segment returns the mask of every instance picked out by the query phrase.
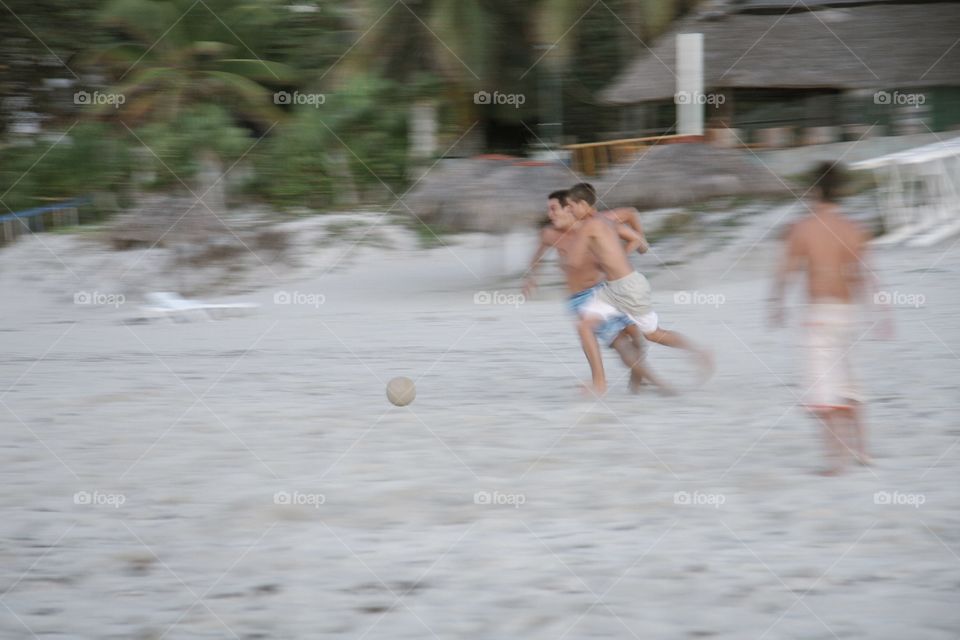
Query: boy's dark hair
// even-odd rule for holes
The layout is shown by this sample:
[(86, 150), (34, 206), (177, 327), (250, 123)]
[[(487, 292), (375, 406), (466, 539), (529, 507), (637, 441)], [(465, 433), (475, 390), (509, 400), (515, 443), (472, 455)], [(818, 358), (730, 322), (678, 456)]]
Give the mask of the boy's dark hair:
[(570, 188), (567, 192), (567, 200), (578, 202), (585, 202), (591, 206), (595, 205), (597, 199), (596, 195), (596, 191), (594, 187), (588, 183), (579, 183)]
[(816, 181), (815, 184), (819, 191), (821, 201), (835, 203), (839, 199), (843, 181), (843, 167), (839, 163), (826, 161), (816, 165), (814, 176)]
[(590, 183), (582, 182), (573, 186), (576, 187), (581, 187), (588, 190), (596, 196), (596, 190), (594, 186)]
[[(548, 200), (557, 199), (560, 205), (565, 207), (567, 203), (567, 190), (557, 190), (548, 194)], [(549, 215), (545, 215), (539, 222), (539, 228), (545, 228), (552, 225), (553, 223)]]

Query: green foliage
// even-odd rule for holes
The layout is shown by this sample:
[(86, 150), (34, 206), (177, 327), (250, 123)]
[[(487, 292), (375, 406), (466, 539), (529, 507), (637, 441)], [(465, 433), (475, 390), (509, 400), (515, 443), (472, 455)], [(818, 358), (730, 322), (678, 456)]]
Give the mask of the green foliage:
[(388, 81), (363, 76), (355, 78), (341, 90), (327, 95), (323, 105), (298, 105), (290, 119), (276, 129), (255, 156), (256, 181), (252, 186), (255, 193), (280, 206), (305, 206), (313, 208), (326, 208), (342, 202), (351, 194), (345, 192), (357, 187), (360, 196), (383, 189), (385, 184), (398, 195), (404, 183), (407, 154), (406, 137), (406, 112), (396, 86)]
[(331, 136), (321, 124), (313, 109), (301, 106), (292, 117), (272, 131), (270, 138), (260, 142), (253, 157), (255, 177), (251, 188), (252, 192), (281, 207), (302, 206), (313, 208), (322, 208), (331, 204), (334, 181), (327, 149)]
[(147, 124), (135, 131), (136, 136), (130, 143), (140, 147), (141, 167), (151, 169), (155, 177), (153, 186), (180, 186), (182, 181), (188, 181), (196, 172), (199, 167), (199, 151), (213, 151), (228, 167), (244, 153), (255, 141), (248, 130), (236, 125), (226, 110), (216, 105), (207, 104), (190, 107), (176, 122), (158, 121)]
[(259, 5), (211, 0), (207, 3), (192, 3), (185, 0), (113, 0), (100, 13), (100, 23), (113, 37), (111, 43), (88, 56), (90, 64), (107, 69), (114, 84), (113, 90), (126, 98), (124, 104), (112, 113), (109, 106), (99, 109), (100, 116), (139, 121), (146, 120), (172, 122), (193, 105), (214, 103), (230, 109), (235, 116), (267, 125), (281, 116), (273, 100), (273, 89), (296, 81), (297, 71), (283, 64), (263, 59), (256, 49), (263, 49), (280, 12), (254, 11)]
[[(36, 38), (17, 21), (0, 21), (0, 55), (15, 62), (0, 66), (0, 100), (28, 98), (28, 110), (42, 114), (48, 131), (65, 131), (79, 119), (82, 123), (40, 160), (52, 140), (40, 137), (30, 146), (0, 148), (0, 192), (11, 189), (5, 200), (23, 209), (49, 197), (63, 197), (102, 189), (128, 191), (134, 173), (154, 175), (154, 188), (174, 188), (193, 177), (204, 154), (213, 151), (227, 168), (240, 157), (255, 170), (247, 192), (277, 205), (324, 209), (364, 201), (390, 202), (408, 183), (408, 121), (412, 101), (427, 98), (436, 106), (442, 147), (469, 129), (485, 137), (483, 148), (521, 152), (540, 122), (564, 120), (564, 131), (583, 140), (597, 140), (619, 127), (620, 113), (595, 104), (595, 96), (640, 49), (637, 36), (648, 41), (695, 0), (610, 0), (598, 6), (588, 0), (425, 0), (397, 4), (390, 0), (203, 0), (7, 0), (11, 10), (39, 31)], [(123, 104), (78, 106), (42, 86), (45, 79), (76, 81), (70, 89), (123, 94)], [(473, 93), (478, 90), (525, 95), (525, 105), (474, 104)], [(277, 104), (277, 91), (325, 94), (324, 104)], [(41, 37), (70, 68), (59, 66), (36, 39)]]
[(406, 133), (407, 121), (406, 101), (393, 82), (376, 78), (359, 76), (355, 78), (341, 90), (330, 96), (328, 102), (332, 108), (332, 117), (325, 119), (325, 124), (337, 133), (337, 141), (346, 149), (353, 175), (360, 185), (378, 185), (385, 184), (395, 191), (404, 183), (407, 157)]
[(0, 6), (0, 104), (5, 105), (0, 111), (0, 137), (6, 133), (11, 123), (11, 104), (28, 101), (33, 111), (47, 115), (58, 121), (64, 117), (65, 105), (56, 92), (50, 90), (46, 82), (66, 79), (75, 80), (79, 74), (74, 57), (92, 45), (92, 25), (98, 0), (5, 0)]
[[(126, 184), (130, 176), (131, 156), (128, 146), (118, 137), (110, 134), (109, 127), (102, 123), (86, 123), (75, 126), (67, 136), (34, 141), (31, 145), (8, 146), (0, 150), (0, 194), (7, 193), (2, 198), (9, 209), (16, 211), (42, 205), (50, 201), (86, 195), (100, 191), (118, 191)], [(5, 208), (0, 213), (9, 212)]]

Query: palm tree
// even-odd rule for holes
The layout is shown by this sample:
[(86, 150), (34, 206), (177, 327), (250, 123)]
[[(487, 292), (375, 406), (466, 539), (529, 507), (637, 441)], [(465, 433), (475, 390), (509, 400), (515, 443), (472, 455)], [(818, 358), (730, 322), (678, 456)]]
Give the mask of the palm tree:
[(268, 124), (282, 117), (282, 112), (274, 102), (270, 88), (291, 85), (297, 76), (287, 65), (265, 60), (251, 48), (263, 44), (262, 32), (269, 31), (270, 15), (257, 10), (258, 5), (243, 3), (232, 6), (224, 2), (192, 3), (188, 0), (114, 0), (102, 10), (99, 21), (112, 37), (91, 59), (99, 67), (105, 69), (115, 84), (114, 89), (127, 99), (118, 112), (129, 122), (148, 120), (175, 121), (187, 107), (200, 103), (215, 103), (227, 109), (239, 120)]
[[(432, 78), (436, 84), (431, 89), (433, 108), (445, 107), (456, 129), (450, 137), (455, 138), (474, 125), (473, 133), (480, 134), (487, 128), (487, 144), (491, 143), (498, 132), (518, 141), (531, 137), (525, 121), (535, 120), (541, 108), (540, 49), (535, 46), (550, 37), (541, 33), (538, 24), (545, 17), (557, 18), (545, 10), (539, 10), (550, 2), (523, 3), (512, 0), (425, 0), (397, 3), (392, 0), (370, 0), (366, 5), (365, 19), (372, 29), (358, 48), (356, 64), (375, 68), (383, 75), (400, 82), (407, 82), (424, 77)], [(477, 104), (473, 94), (479, 90), (523, 95), (523, 104), (518, 108), (511, 104)], [(569, 15), (583, 0), (567, 0)], [(418, 102), (420, 120), (427, 113)], [(575, 23), (578, 14), (566, 22), (567, 27)]]
[[(293, 85), (297, 76), (289, 66), (264, 59), (260, 52), (270, 44), (271, 25), (279, 19), (263, 3), (231, 2), (216, 0), (194, 3), (189, 0), (112, 0), (101, 11), (98, 17), (106, 42), (84, 60), (98, 73), (105, 74), (112, 85), (111, 91), (125, 98), (121, 106), (102, 105), (94, 110), (98, 117), (122, 124), (145, 148), (142, 157), (173, 185), (195, 179), (196, 189), (189, 189), (202, 198), (202, 205), (193, 208), (198, 226), (210, 226), (210, 214), (219, 218), (225, 207), (221, 179), (224, 154), (239, 156), (250, 133), (264, 133), (285, 116), (275, 97), (275, 90)], [(169, 159), (178, 153), (187, 156), (180, 165)], [(182, 179), (178, 174), (187, 167)]]

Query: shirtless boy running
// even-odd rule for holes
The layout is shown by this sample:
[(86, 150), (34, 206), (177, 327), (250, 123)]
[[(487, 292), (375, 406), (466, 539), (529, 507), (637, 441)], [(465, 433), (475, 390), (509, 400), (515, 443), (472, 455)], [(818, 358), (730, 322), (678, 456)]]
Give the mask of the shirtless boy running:
[(636, 321), (642, 334), (647, 340), (671, 347), (687, 350), (699, 360), (704, 379), (710, 376), (713, 367), (712, 356), (705, 350), (694, 345), (682, 334), (659, 327), (659, 319), (652, 307), (651, 288), (646, 278), (634, 270), (620, 241), (617, 231), (609, 220), (598, 214), (594, 207), (596, 200), (596, 192), (590, 184), (580, 183), (568, 190), (566, 196), (567, 203), (560, 223), (554, 221), (554, 226), (561, 230), (572, 229), (573, 233), (584, 239), (586, 248), (594, 255), (601, 271), (606, 275), (606, 281), (598, 292), (598, 299), (614, 307)]
[(835, 475), (843, 470), (850, 457), (863, 464), (869, 463), (861, 413), (863, 398), (854, 380), (848, 355), (853, 345), (856, 316), (855, 300), (866, 293), (864, 267), (867, 235), (859, 226), (842, 215), (837, 204), (837, 195), (840, 185), (840, 169), (828, 161), (818, 166), (816, 171), (818, 196), (811, 213), (791, 227), (787, 237), (784, 255), (776, 272), (771, 307), (772, 323), (779, 326), (783, 322), (782, 299), (789, 275), (800, 270), (805, 276), (808, 301), (806, 351), (809, 389), (801, 400), (822, 422), (828, 463), (823, 475)]
[[(556, 191), (548, 196), (548, 217), (541, 229), (541, 243), (534, 256), (523, 291), (529, 295), (535, 286), (535, 271), (544, 254), (551, 248), (557, 249), (569, 292), (569, 306), (578, 319), (577, 327), (592, 374), (591, 391), (600, 395), (607, 389), (601, 356), (597, 342), (598, 338), (615, 349), (631, 372), (629, 388), (636, 393), (645, 377), (666, 393), (671, 390), (644, 365), (645, 345), (635, 322), (612, 307), (596, 300), (596, 293), (603, 276), (595, 259), (580, 237), (570, 231), (561, 231), (554, 225), (553, 220), (563, 221), (566, 191)], [(643, 238), (628, 228), (619, 230), (619, 237), (626, 241), (631, 250), (643, 243)]]

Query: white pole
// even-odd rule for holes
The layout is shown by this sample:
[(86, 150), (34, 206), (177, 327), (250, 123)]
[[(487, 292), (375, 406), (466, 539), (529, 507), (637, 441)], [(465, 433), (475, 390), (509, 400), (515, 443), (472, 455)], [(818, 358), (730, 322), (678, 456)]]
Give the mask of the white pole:
[(681, 135), (704, 135), (704, 119), (705, 97), (703, 83), (703, 33), (698, 33), (677, 34), (676, 47), (677, 74), (675, 101), (677, 108), (677, 133)]

